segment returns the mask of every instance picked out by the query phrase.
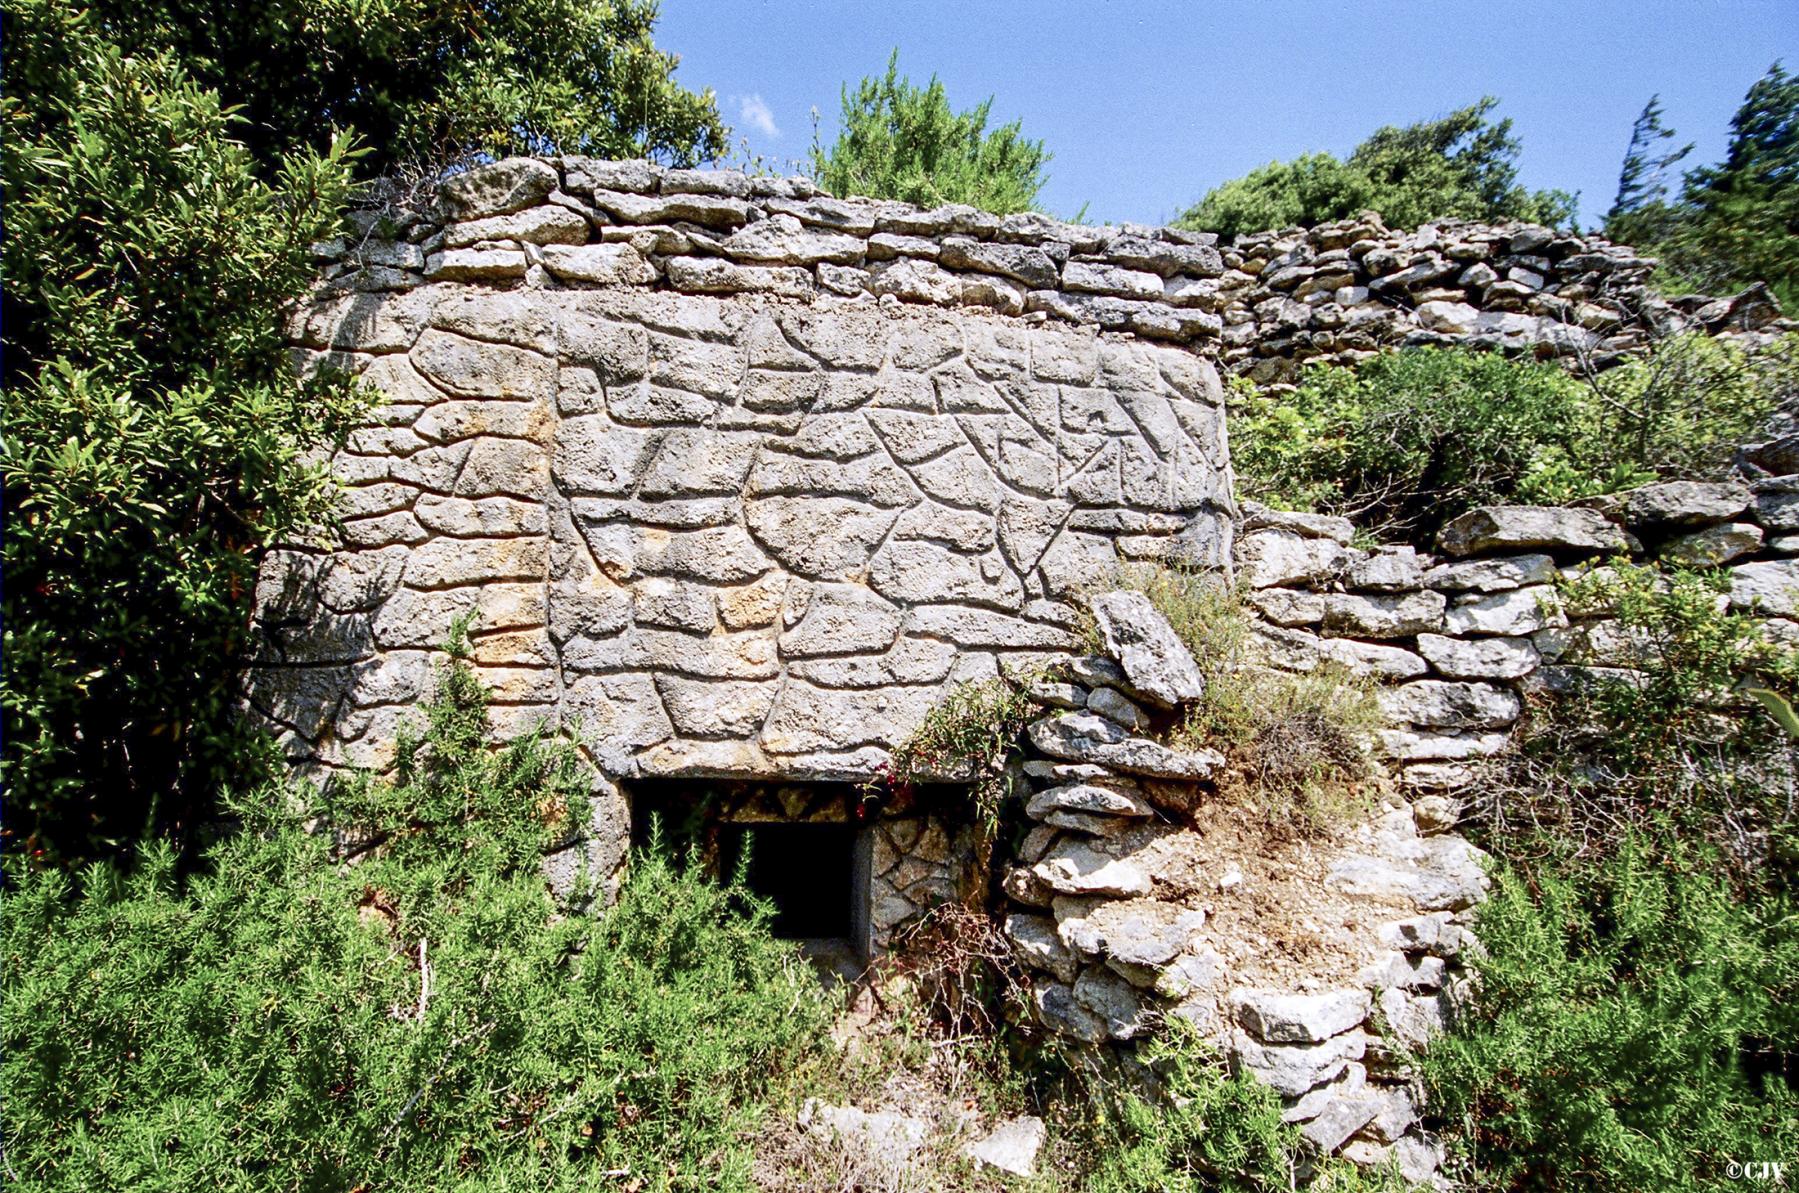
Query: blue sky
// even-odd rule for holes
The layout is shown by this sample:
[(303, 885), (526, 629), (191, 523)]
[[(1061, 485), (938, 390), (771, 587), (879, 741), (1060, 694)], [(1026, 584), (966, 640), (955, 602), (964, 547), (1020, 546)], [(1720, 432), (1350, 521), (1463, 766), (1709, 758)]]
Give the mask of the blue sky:
[(768, 159), (803, 159), (812, 139), (810, 109), (819, 108), (823, 141), (833, 139), (842, 83), (883, 70), (890, 50), (900, 48), (902, 72), (921, 82), (935, 71), (959, 110), (992, 95), (995, 122), (1017, 119), (1054, 154), (1042, 205), (1065, 217), (1087, 203), (1089, 221), (1167, 222), (1214, 185), (1268, 161), (1318, 149), (1344, 154), (1374, 128), (1439, 115), (1487, 94), (1497, 95), (1522, 141), (1521, 176), (1526, 185), (1581, 190), (1581, 219), (1590, 224), (1609, 206), (1632, 122), (1650, 94), (1660, 92), (1668, 123), (1698, 146), (1691, 161), (1715, 161), (1725, 145), (1728, 121), (1748, 87), (1777, 59), (1799, 71), (1799, 0), (1564, 0), (1554, 3), (1393, 0), (1088, 0), (842, 0), (664, 0), (657, 43), (683, 56), (677, 77), (687, 87), (713, 87), (735, 135)]

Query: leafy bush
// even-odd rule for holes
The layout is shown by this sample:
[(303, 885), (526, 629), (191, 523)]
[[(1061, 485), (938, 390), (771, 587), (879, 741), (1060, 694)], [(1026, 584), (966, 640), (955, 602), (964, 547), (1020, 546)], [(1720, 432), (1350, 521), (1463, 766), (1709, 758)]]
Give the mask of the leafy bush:
[(1100, 1161), (1087, 1186), (1094, 1193), (1198, 1193), (1215, 1190), (1244, 1191), (1292, 1189), (1299, 1136), (1297, 1128), (1281, 1121), (1282, 1103), (1276, 1091), (1247, 1074), (1231, 1074), (1227, 1065), (1185, 1021), (1172, 1020), (1166, 1032), (1144, 1049), (1141, 1058), (1154, 1069), (1162, 1088), (1152, 1100), (1128, 1091), (1118, 1091), (1110, 1106), (1102, 1105)]
[(1242, 592), (1211, 575), (1158, 567), (1125, 568), (1120, 583), (1145, 594), (1192, 653), (1205, 682), (1203, 695), (1188, 708), (1177, 736), (1188, 745), (1219, 748), (1232, 765), (1224, 781), (1277, 827), (1305, 829), (1321, 827), (1358, 803), (1354, 793), (1371, 772), (1373, 737), (1383, 723), (1372, 684), (1339, 666), (1325, 662), (1308, 674), (1296, 674), (1263, 666)]
[(1308, 225), (1348, 217), (1366, 209), (1376, 209), (1390, 226), (1411, 229), (1431, 219), (1523, 220), (1557, 226), (1573, 221), (1574, 198), (1561, 191), (1528, 191), (1516, 183), (1519, 145), (1508, 118), (1491, 124), (1486, 116), (1499, 102), (1490, 96), (1446, 116), (1404, 127), (1384, 126), (1360, 144), (1346, 161), (1327, 153), (1304, 154), (1290, 163), (1272, 162), (1211, 190), (1179, 219), (1179, 225), (1230, 236), (1296, 225)]
[[(1532, 703), (1523, 747), (1488, 773), (1476, 822), (1503, 863), (1493, 896), (1479, 913), (1476, 996), (1423, 1059), (1437, 1102), (1459, 1128), (1462, 1162), (1484, 1188), (1734, 1188), (1727, 1164), (1790, 1156), (1799, 1140), (1799, 908), (1794, 899), (1794, 740), (1739, 689), (1747, 683), (1789, 700), (1799, 679), (1799, 660), (1770, 646), (1753, 618), (1724, 611), (1719, 575), (1629, 566), (1621, 561), (1571, 585), (1563, 597), (1574, 611), (1616, 618), (1602, 662), (1630, 662), (1627, 673), (1589, 673), (1585, 681)], [(1589, 657), (1577, 632), (1571, 657)]]
[(1799, 1093), (1794, 1086), (1799, 1039), (1799, 906), (1784, 885), (1737, 890), (1710, 856), (1667, 836), (1630, 835), (1607, 865), (1524, 864), (1502, 873), (1478, 920), (1478, 1001), (1422, 1057), (1435, 1109), (1460, 1127), (1459, 1154), (1478, 1187), (1504, 1189), (1724, 1189), (1742, 1186), (1727, 1175), (1728, 1163), (1791, 1158), (1799, 1147)]
[(1696, 336), (1661, 341), (1643, 358), (1582, 379), (1558, 367), (1487, 352), (1432, 348), (1386, 352), (1353, 367), (1315, 364), (1292, 392), (1259, 392), (1240, 384), (1234, 394), (1231, 429), (1236, 470), (1242, 494), (1282, 506), (1342, 513), (1383, 536), (1416, 539), (1476, 505), (1509, 501), (1555, 503), (1663, 479), (1709, 479), (1722, 474), (1736, 446), (1753, 435), (1799, 380), (1799, 341), (1790, 337), (1772, 350), (1752, 354), (1733, 344)]
[(5, 774), (11, 838), (47, 855), (80, 855), (144, 831), (183, 827), (206, 792), (257, 764), (254, 746), (235, 722), (233, 682), (259, 550), (326, 519), (337, 485), (309, 453), (343, 435), (363, 403), (343, 377), (294, 381), (277, 314), (313, 277), (307, 244), (335, 229), (353, 158), (345, 141), (261, 164), (231, 138), (242, 126), (168, 56), (128, 56), (104, 38), (89, 15), (48, 0), (6, 0), (4, 185), (8, 199), (4, 271), (5, 398), (0, 464), (9, 516), (4, 548)]
[[(1544, 838), (1598, 864), (1631, 832), (1672, 832), (1709, 843), (1742, 876), (1793, 861), (1799, 818), (1790, 795), (1795, 769), (1795, 741), (1741, 689), (1751, 684), (1789, 699), (1799, 690), (1799, 656), (1770, 643), (1756, 617), (1726, 611), (1721, 600), (1728, 578), (1721, 573), (1634, 566), (1620, 560), (1569, 585), (1563, 597), (1573, 612), (1607, 614), (1600, 662), (1629, 663), (1626, 673), (1590, 672), (1568, 692), (1534, 699), (1528, 710), (1521, 748), (1488, 771), (1475, 811), (1508, 852), (1536, 853)], [(1568, 660), (1593, 660), (1588, 630), (1572, 632)]]
[(992, 98), (965, 112), (953, 112), (943, 86), (934, 75), (922, 89), (898, 74), (896, 48), (883, 78), (865, 77), (853, 92), (843, 88), (841, 129), (828, 154), (815, 142), (811, 152), (812, 173), (822, 187), (834, 195), (895, 199), (927, 207), (962, 202), (1000, 215), (1032, 209), (1044, 182), (1043, 168), (1050, 159), (1041, 142), (1023, 138), (1018, 120), (988, 131)]
[(322, 837), (259, 800), (241, 807), (247, 827), (209, 852), (204, 871), (183, 881), (166, 844), (146, 845), (131, 872), (96, 864), (76, 879), (60, 871), (14, 872), (5, 907), (4, 1066), (7, 1163), (23, 1189), (419, 1189), (747, 1187), (751, 1128), (784, 1079), (816, 1048), (829, 1010), (809, 967), (764, 929), (765, 913), (737, 889), (715, 886), (652, 851), (638, 858), (614, 908), (559, 914), (539, 873), (541, 847), (560, 838), (589, 779), (567, 742), (531, 738), (489, 751), (481, 690), (460, 660), (442, 676), (425, 738), (409, 745), (393, 783), (364, 778), (335, 805), (375, 847), (347, 866)]

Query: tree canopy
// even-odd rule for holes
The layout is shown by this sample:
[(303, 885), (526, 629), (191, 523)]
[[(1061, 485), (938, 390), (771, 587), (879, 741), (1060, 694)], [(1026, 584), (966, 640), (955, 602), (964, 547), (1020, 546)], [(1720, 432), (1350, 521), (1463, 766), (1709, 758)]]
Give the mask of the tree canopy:
[(1517, 182), (1520, 141), (1513, 135), (1511, 119), (1488, 120), (1498, 100), (1487, 97), (1443, 117), (1402, 127), (1384, 126), (1358, 145), (1346, 161), (1324, 152), (1303, 155), (1289, 162), (1272, 162), (1213, 189), (1179, 218), (1178, 225), (1228, 236), (1294, 225), (1309, 225), (1350, 216), (1364, 209), (1378, 210), (1389, 225), (1408, 229), (1437, 218), (1501, 220), (1516, 219), (1555, 225), (1572, 221), (1575, 198), (1559, 190), (1529, 191)]
[(841, 197), (854, 194), (905, 201), (926, 207), (961, 202), (1001, 215), (1033, 208), (1046, 178), (1044, 168), (1050, 159), (1042, 142), (1023, 137), (1020, 120), (987, 130), (993, 97), (960, 114), (952, 109), (944, 86), (935, 75), (921, 88), (899, 74), (896, 48), (882, 77), (865, 77), (852, 93), (847, 84), (843, 91), (841, 129), (828, 154), (816, 142), (811, 150), (812, 171), (822, 188)]
[(341, 374), (295, 379), (282, 333), (282, 312), (316, 280), (308, 245), (338, 231), (354, 180), (406, 163), (437, 170), (483, 152), (574, 150), (691, 162), (716, 155), (725, 142), (713, 98), (673, 84), (674, 59), (649, 41), (657, 6), (645, 0), (498, 0), (472, 7), (433, 0), (277, 0), (269, 4), (0, 0), (6, 28), (0, 183), (8, 201), (3, 255), (5, 408), (0, 417), (0, 469), (8, 518), (4, 547), (4, 758), (8, 841), (56, 859), (118, 848), (145, 831), (179, 833), (202, 819), (226, 784), (251, 782), (267, 756), (240, 721), (235, 681), (248, 645), (248, 608), (261, 552), (327, 526), (338, 488), (321, 461), (360, 411), (365, 397)]
[(1717, 292), (1766, 281), (1790, 312), (1799, 301), (1799, 76), (1789, 75), (1778, 62), (1749, 89), (1732, 120), (1730, 138), (1723, 161), (1685, 172), (1678, 195), (1670, 197), (1665, 172), (1684, 157), (1691, 146), (1667, 154), (1657, 150), (1675, 134), (1661, 125), (1659, 103), (1653, 97), (1639, 117), (1621, 170), (1619, 192), (1603, 226), (1607, 235), (1661, 257), (1665, 285)]
[(375, 0), (272, 0), (266, 3), (219, 5), (206, 0), (98, 0), (91, 6), (101, 35), (135, 52), (168, 50), (196, 83), (242, 109), (243, 123), (234, 132), (262, 162), (299, 144), (321, 149), (335, 129), (352, 128), (368, 149), (362, 169), (376, 175), (402, 162), (452, 163), (471, 154), (569, 152), (604, 157), (648, 157), (684, 167), (721, 156), (728, 140), (712, 91), (687, 91), (671, 77), (679, 59), (652, 43), (658, 0)]

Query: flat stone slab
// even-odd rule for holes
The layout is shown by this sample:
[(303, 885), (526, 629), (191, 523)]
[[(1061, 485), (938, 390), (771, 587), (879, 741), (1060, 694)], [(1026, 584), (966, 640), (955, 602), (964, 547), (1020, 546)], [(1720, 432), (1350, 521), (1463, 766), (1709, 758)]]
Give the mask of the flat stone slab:
[(1167, 621), (1143, 593), (1120, 590), (1097, 596), (1089, 602), (1108, 654), (1121, 665), (1133, 690), (1145, 699), (1168, 709), (1199, 698), (1204, 692), (1204, 681), (1192, 656)]
[(1113, 721), (1090, 713), (1070, 713), (1041, 719), (1030, 726), (1029, 735), (1033, 744), (1045, 754), (1070, 761), (1097, 764), (1155, 778), (1198, 780), (1205, 779), (1225, 763), (1222, 755), (1209, 749), (1182, 752), (1131, 734)]
[(1444, 525), (1438, 535), (1438, 547), (1448, 555), (1467, 556), (1488, 552), (1533, 549), (1591, 554), (1627, 550), (1631, 542), (1620, 527), (1592, 509), (1527, 506), (1485, 506), (1469, 511)]
[(1043, 1120), (1035, 1116), (1022, 1116), (1003, 1121), (984, 1137), (965, 1146), (964, 1153), (973, 1160), (1015, 1175), (1026, 1177), (1033, 1175), (1037, 1156), (1046, 1138), (1046, 1128)]
[(1366, 1019), (1373, 1002), (1367, 989), (1340, 989), (1317, 994), (1294, 994), (1277, 990), (1240, 988), (1231, 992), (1230, 1004), (1239, 1023), (1265, 1043), (1321, 1043), (1358, 1025)]

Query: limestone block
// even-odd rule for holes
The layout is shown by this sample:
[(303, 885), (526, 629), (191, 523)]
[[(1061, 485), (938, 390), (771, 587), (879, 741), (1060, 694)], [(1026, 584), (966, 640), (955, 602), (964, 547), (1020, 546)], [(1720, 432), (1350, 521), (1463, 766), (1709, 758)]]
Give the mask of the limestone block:
[(660, 443), (660, 437), (653, 432), (616, 425), (603, 413), (564, 418), (558, 427), (553, 455), (553, 468), (558, 486), (568, 493), (618, 496), (630, 493), (635, 489), (652, 452)]
[(543, 505), (500, 496), (472, 499), (421, 493), (413, 506), (413, 512), (426, 529), (437, 534), (468, 538), (540, 535), (547, 531), (547, 519)]
[(937, 701), (938, 691), (931, 687), (856, 689), (829, 689), (790, 679), (783, 685), (761, 735), (762, 749), (777, 755), (842, 749), (867, 744), (891, 744), (903, 741)]
[(697, 583), (653, 576), (638, 583), (632, 591), (633, 619), (640, 625), (689, 630), (709, 634), (717, 624), (716, 607), (712, 589)]
[(1040, 861), (1030, 868), (1030, 873), (1049, 891), (1057, 895), (1134, 897), (1147, 895), (1151, 889), (1150, 878), (1140, 865), (1127, 858), (1117, 858), (1078, 838), (1065, 838), (1056, 843)]
[(745, 503), (745, 519), (750, 531), (787, 570), (806, 577), (832, 579), (866, 573), (870, 554), (889, 532), (898, 516), (896, 511), (879, 509), (852, 498), (836, 496), (778, 496), (758, 498)]
[(776, 215), (740, 228), (720, 244), (722, 251), (735, 260), (783, 265), (811, 265), (821, 262), (840, 264), (856, 264), (862, 262), (866, 249), (865, 241), (857, 236), (815, 231), (805, 228), (798, 219), (787, 215)]
[(552, 244), (579, 245), (587, 242), (589, 230), (588, 220), (579, 213), (560, 206), (543, 205), (515, 213), (449, 224), (444, 230), (444, 246), (449, 249), (466, 248), (485, 241), (516, 241), (543, 245)]
[(1164, 708), (1199, 699), (1205, 683), (1192, 656), (1167, 621), (1142, 593), (1117, 589), (1094, 597), (1089, 603), (1108, 654), (1122, 666), (1133, 692)]
[(440, 192), (447, 208), (464, 220), (518, 211), (543, 201), (557, 185), (559, 180), (555, 169), (546, 163), (532, 158), (513, 157), (468, 169), (445, 180)]
[(659, 675), (655, 681), (665, 709), (677, 732), (683, 736), (748, 738), (757, 734), (773, 703), (779, 686), (776, 682), (698, 680), (672, 675)]
[(1344, 548), (1333, 540), (1305, 538), (1287, 530), (1265, 530), (1245, 535), (1237, 542), (1237, 559), (1240, 575), (1251, 588), (1264, 588), (1276, 585), (1322, 581), (1332, 576), (1346, 558)]
[(447, 295), (431, 309), (429, 326), (474, 339), (511, 345), (541, 353), (553, 353), (556, 349), (556, 323), (554, 311), (538, 292), (465, 290)]
[(1555, 562), (1551, 556), (1541, 553), (1443, 564), (1431, 569), (1423, 576), (1423, 583), (1428, 587), (1450, 591), (1470, 590), (1492, 592), (1552, 582), (1556, 576)]
[(1069, 984), (1057, 982), (1034, 984), (1032, 995), (1039, 1020), (1050, 1030), (1092, 1044), (1104, 1043), (1110, 1035), (1106, 1021), (1077, 1000)]
[(899, 631), (902, 615), (899, 607), (861, 585), (828, 583), (814, 587), (810, 605), (798, 624), (780, 635), (780, 650), (783, 658), (802, 658), (823, 655), (882, 653), (892, 646)]
[(610, 320), (577, 308), (563, 308), (558, 315), (558, 336), (560, 356), (563, 361), (593, 369), (598, 381), (604, 385), (617, 385), (643, 378), (648, 372), (648, 334), (642, 326)]
[(1516, 679), (1528, 674), (1540, 664), (1540, 657), (1536, 648), (1527, 637), (1496, 637), (1467, 640), (1432, 634), (1419, 634), (1417, 643), (1419, 651), (1439, 674), (1454, 679)]
[(1264, 988), (1239, 988), (1231, 992), (1230, 1004), (1237, 1021), (1258, 1039), (1270, 1044), (1320, 1043), (1360, 1025), (1367, 1017), (1371, 1006), (1371, 997), (1366, 989), (1341, 989), (1315, 994), (1296, 994)]
[(1446, 601), (1441, 594), (1427, 590), (1402, 594), (1369, 596), (1350, 593), (1331, 593), (1324, 597), (1323, 629), (1326, 634), (1342, 636), (1350, 635), (1377, 638), (1396, 638), (1431, 632), (1441, 628)]
[(1533, 585), (1499, 592), (1459, 603), (1448, 610), (1444, 622), (1446, 634), (1453, 635), (1523, 636), (1551, 627), (1566, 626), (1567, 619), (1554, 588), (1547, 585)]
[(1761, 548), (1764, 533), (1760, 527), (1747, 523), (1727, 523), (1713, 526), (1671, 540), (1662, 546), (1660, 553), (1663, 560), (1690, 567), (1715, 567), (1754, 553)]
[(544, 245), (542, 252), (544, 264), (552, 274), (564, 280), (598, 286), (623, 286), (646, 285), (655, 280), (655, 270), (633, 246), (622, 243), (577, 245), (555, 243)]
[(1015, 611), (1023, 605), (1023, 590), (1017, 577), (994, 552), (979, 556), (964, 555), (931, 542), (891, 540), (873, 558), (869, 573), (871, 585), (882, 595), (903, 605), (934, 603), (959, 603)]
[(1329, 539), (1347, 547), (1354, 536), (1354, 526), (1347, 518), (1303, 512), (1274, 510), (1257, 502), (1242, 502), (1243, 529), (1247, 531), (1264, 529), (1283, 530), (1305, 537)]
[(427, 408), (413, 426), (419, 436), (442, 443), (488, 435), (529, 440), (536, 443), (547, 443), (554, 428), (553, 413), (547, 404), (538, 402), (469, 400), (442, 402)]
[(791, 298), (809, 298), (817, 292), (811, 273), (802, 268), (789, 266), (740, 265), (712, 258), (672, 257), (663, 262), (670, 286), (683, 291), (717, 294), (768, 293)]
[(1391, 680), (1402, 680), (1424, 675), (1429, 667), (1418, 654), (1403, 648), (1345, 638), (1322, 638), (1302, 630), (1274, 627), (1255, 627), (1252, 646), (1267, 664), (1286, 670), (1307, 673), (1328, 661), (1358, 674), (1372, 675)]
[(1248, 1071), (1286, 1097), (1299, 1097), (1315, 1087), (1332, 1081), (1344, 1072), (1350, 1062), (1361, 1058), (1367, 1047), (1367, 1036), (1359, 1031), (1349, 1031), (1316, 1044), (1265, 1044), (1244, 1031), (1236, 1031), (1230, 1038), (1231, 1055), (1237, 1066)]
[(1799, 560), (1782, 559), (1741, 565), (1731, 569), (1729, 599), (1733, 610), (1757, 612), (1765, 616), (1792, 617), (1799, 615)]
[(1015, 279), (1032, 288), (1054, 288), (1058, 283), (1058, 268), (1056, 260), (1043, 248), (1001, 243), (983, 243), (967, 237), (953, 236), (941, 240), (938, 259), (943, 265), (956, 269), (996, 274)]
[(1123, 966), (1156, 969), (1167, 965), (1194, 943), (1206, 920), (1205, 911), (1170, 902), (1138, 898), (1120, 900), (1058, 897), (1053, 902), (1058, 937), (1070, 950), (1085, 957), (1115, 961)]
[(1027, 967), (1047, 972), (1063, 983), (1073, 983), (1078, 969), (1078, 961), (1057, 934), (1056, 923), (1053, 917), (1014, 912), (1006, 917), (1004, 929), (1019, 962)]
[(1464, 513), (1443, 526), (1438, 537), (1439, 547), (1449, 555), (1466, 556), (1494, 551), (1540, 549), (1591, 554), (1629, 550), (1630, 544), (1622, 529), (1595, 511), (1587, 509), (1521, 506), (1486, 506)]
[(1378, 547), (1366, 557), (1353, 561), (1345, 571), (1345, 583), (1351, 588), (1372, 589), (1382, 591), (1406, 591), (1420, 588), (1423, 583), (1423, 567), (1415, 549), (1410, 546)]
[(422, 332), (410, 355), (410, 362), (422, 376), (454, 395), (477, 398), (548, 399), (555, 389), (555, 362), (548, 356), (508, 345), (488, 343), (431, 328)]
[(718, 229), (732, 229), (749, 222), (752, 210), (748, 201), (721, 196), (685, 193), (658, 195), (633, 194), (625, 191), (597, 187), (591, 192), (594, 205), (624, 223), (644, 225), (671, 223), (682, 221)]
[(1379, 732), (1384, 754), (1399, 762), (1428, 761), (1461, 761), (1494, 755), (1502, 751), (1511, 739), (1507, 732), (1421, 733), (1406, 729), (1389, 729)]
[(524, 252), (502, 249), (453, 249), (428, 255), (424, 275), (431, 281), (490, 281), (520, 278), (525, 275), (528, 263)]
[(1738, 482), (1711, 483), (1690, 481), (1675, 481), (1647, 485), (1619, 495), (1627, 525), (1663, 528), (1677, 526), (1699, 526), (1729, 521), (1748, 508), (1752, 495), (1748, 487)]
[(481, 630), (523, 629), (541, 626), (547, 623), (547, 610), (542, 582), (531, 584), (491, 584), (427, 592), (401, 589), (380, 606), (374, 625), (375, 642), (384, 649), (407, 647), (433, 649), (443, 646), (453, 621), (473, 609), (476, 615), (474, 625)]
[(1154, 813), (1149, 804), (1127, 787), (1076, 783), (1048, 788), (1033, 795), (1027, 804), (1026, 814), (1034, 819), (1044, 819), (1052, 812), (1069, 811), (1092, 815), (1131, 818), (1148, 818)]
[(1518, 697), (1510, 691), (1483, 683), (1419, 680), (1377, 693), (1383, 714), (1391, 721), (1435, 728), (1471, 729), (1504, 727), (1514, 722), (1522, 709)]
[(407, 562), (404, 581), (407, 587), (420, 590), (440, 589), (469, 584), (486, 584), (503, 581), (541, 579), (545, 576), (548, 562), (548, 544), (541, 538), (465, 539), (444, 538), (430, 541), (414, 548)]
[(1222, 756), (1211, 750), (1176, 751), (1144, 738), (1133, 737), (1117, 724), (1090, 713), (1069, 713), (1041, 719), (1030, 726), (1029, 735), (1035, 747), (1050, 756), (1078, 762), (1087, 762), (1153, 777), (1194, 780), (1206, 778), (1224, 762)]
[(1098, 1017), (1104, 1025), (1107, 1036), (1117, 1040), (1128, 1040), (1151, 1030), (1155, 1025), (1156, 1017), (1151, 1009), (1144, 1006), (1138, 994), (1130, 984), (1115, 974), (1103, 969), (1089, 968), (1080, 975), (1073, 987), (1074, 1000)]

